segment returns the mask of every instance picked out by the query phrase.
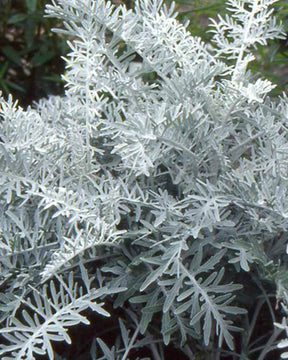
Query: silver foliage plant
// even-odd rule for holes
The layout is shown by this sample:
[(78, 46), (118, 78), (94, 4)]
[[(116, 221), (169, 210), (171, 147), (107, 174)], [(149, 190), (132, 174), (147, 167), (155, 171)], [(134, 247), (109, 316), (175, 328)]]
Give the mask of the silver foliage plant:
[(71, 342), (70, 328), (81, 323), (89, 324), (89, 313), (98, 313), (98, 323), (118, 310), (120, 337), (111, 349), (97, 334), (92, 342), (91, 359), (128, 359), (132, 350), (143, 347), (150, 348), (152, 359), (164, 359), (164, 345), (175, 344), (192, 360), (199, 343), (216, 360), (223, 354), (235, 354), (233, 337), (240, 332), (247, 314), (243, 296), (250, 272), (260, 282), (265, 279), (275, 286), (274, 296), (282, 305), (283, 322), (277, 320), (271, 305), (273, 335), (260, 354), (260, 360), (279, 342), (279, 347), (288, 346), (283, 329), (288, 329), (286, 321), (288, 283), (287, 278), (288, 178), (288, 102), (286, 95), (272, 101), (268, 94), (275, 85), (250, 73), (248, 66), (254, 58), (257, 44), (266, 45), (268, 39), (284, 36), (271, 13), (274, 0), (227, 0), (229, 15), (212, 20), (213, 46), (205, 44), (187, 31), (187, 26), (177, 22), (173, 6), (169, 8), (160, 0), (137, 0), (133, 10), (102, 0), (54, 0), (47, 7), (47, 15), (61, 19), (64, 28), (54, 30), (69, 37), (70, 53), (66, 56), (65, 97), (50, 96), (24, 111), (11, 99), (1, 98), (0, 119), (0, 306), (1, 336), (0, 355), (3, 360), (33, 360), (44, 354), (49, 360), (61, 358), (53, 349), (56, 342)]

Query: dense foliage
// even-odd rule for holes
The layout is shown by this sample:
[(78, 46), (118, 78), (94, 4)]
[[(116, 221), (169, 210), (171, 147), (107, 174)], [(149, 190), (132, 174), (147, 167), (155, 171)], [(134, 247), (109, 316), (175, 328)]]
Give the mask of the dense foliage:
[(12, 98), (0, 100), (0, 255), (1, 267), (0, 290), (1, 355), (3, 360), (64, 359), (168, 359), (177, 356), (190, 359), (267, 359), (280, 355), (276, 346), (286, 348), (288, 287), (287, 264), (288, 99), (285, 94), (273, 99), (268, 98), (274, 86), (269, 80), (255, 77), (249, 69), (257, 45), (266, 46), (269, 39), (286, 37), (272, 14), (273, 0), (227, 0), (228, 15), (212, 20), (213, 46), (190, 34), (186, 27), (176, 20), (176, 13), (160, 0), (138, 0), (133, 9), (101, 0), (54, 0), (47, 8), (47, 15), (63, 21), (63, 27), (56, 32), (69, 38), (70, 53), (66, 57), (65, 96), (49, 96), (23, 111)]

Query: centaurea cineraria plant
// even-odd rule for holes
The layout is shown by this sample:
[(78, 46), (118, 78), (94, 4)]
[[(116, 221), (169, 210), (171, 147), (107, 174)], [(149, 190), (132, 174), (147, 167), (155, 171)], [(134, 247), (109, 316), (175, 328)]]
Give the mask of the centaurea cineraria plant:
[[(273, 350), (287, 327), (285, 317), (281, 324), (281, 304), (285, 316), (287, 301), (288, 157), (288, 100), (286, 96), (271, 100), (268, 94), (275, 85), (267, 80), (257, 78), (247, 69), (257, 44), (266, 45), (268, 40), (284, 35), (272, 15), (274, 0), (227, 0), (229, 14), (212, 21), (213, 46), (207, 45), (187, 31), (187, 26), (177, 22), (173, 6), (169, 8), (160, 0), (136, 0), (134, 10), (102, 0), (52, 0), (46, 15), (62, 19), (64, 28), (53, 30), (69, 36), (70, 53), (66, 56), (66, 96), (44, 99), (23, 111), (11, 97), (6, 101), (2, 97), (0, 112), (0, 257), (1, 261), (0, 306), (1, 335), (0, 356), (5, 360), (61, 359), (56, 349), (57, 342), (72, 343), (70, 327), (91, 323), (91, 314), (97, 314), (95, 335), (89, 344), (91, 359), (124, 359), (139, 357), (143, 346), (153, 359), (164, 359), (165, 346), (172, 345), (189, 358), (221, 359), (228, 356), (232, 359), (252, 359), (255, 353), (260, 360)], [(116, 315), (120, 335), (111, 349), (101, 337), (103, 318)], [(264, 303), (267, 308), (269, 331), (254, 343), (252, 333)], [(285, 347), (288, 340), (282, 340), (278, 346)]]

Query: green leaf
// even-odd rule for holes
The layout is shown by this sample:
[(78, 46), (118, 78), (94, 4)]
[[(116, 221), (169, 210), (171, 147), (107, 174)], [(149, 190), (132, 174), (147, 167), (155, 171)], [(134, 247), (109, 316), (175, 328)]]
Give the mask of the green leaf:
[(10, 24), (16, 24), (23, 21), (27, 19), (27, 14), (23, 13), (19, 13), (15, 14), (11, 15), (12, 16), (8, 19), (7, 23)]
[(28, 19), (28, 20), (25, 25), (25, 40), (27, 44), (28, 48), (31, 48), (34, 42), (35, 33), (36, 29), (36, 22), (32, 19)]
[(0, 66), (0, 78), (1, 80), (4, 76), (8, 67), (8, 63), (6, 60), (6, 62), (1, 65), (3, 66)]
[(19, 52), (12, 47), (10, 46), (4, 46), (6, 47), (2, 48), (2, 52), (7, 58), (8, 59), (18, 65), (22, 67), (22, 65), (21, 56)]
[(59, 75), (53, 74), (55, 75), (51, 75), (43, 76), (42, 79), (45, 80), (53, 82), (63, 82), (62, 77)]
[(43, 65), (46, 63), (48, 63), (54, 56), (53, 50), (52, 52), (51, 50), (44, 53), (37, 53), (33, 56), (31, 60), (31, 64), (35, 67)]
[(10, 92), (9, 89), (5, 81), (1, 80), (3, 81), (0, 81), (0, 87), (5, 93), (7, 96)]
[(17, 90), (21, 92), (25, 93), (25, 88), (19, 85), (14, 82), (6, 80), (5, 82), (9, 87), (10, 88)]
[(37, 0), (26, 0), (26, 6), (29, 12), (35, 12), (37, 5)]

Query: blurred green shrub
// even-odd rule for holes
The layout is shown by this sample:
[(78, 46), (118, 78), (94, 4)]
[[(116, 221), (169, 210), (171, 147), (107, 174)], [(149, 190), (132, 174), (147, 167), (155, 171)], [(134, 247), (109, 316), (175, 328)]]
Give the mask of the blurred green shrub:
[[(189, 19), (189, 26), (188, 28), (192, 34), (196, 36), (200, 36), (206, 42), (210, 40), (213, 35), (206, 30), (210, 23), (209, 18), (216, 18), (218, 14), (223, 14), (226, 10), (225, 4), (226, 0), (176, 0), (175, 2), (177, 11), (179, 12), (178, 19), (183, 22)], [(173, 0), (169, 0), (170, 4)]]
[(6, 97), (10, 93), (17, 99), (22, 106), (26, 106), (30, 104), (34, 101), (49, 94), (61, 94), (63, 91), (63, 85), (59, 74), (63, 73), (64, 63), (60, 56), (67, 51), (65, 38), (51, 32), (51, 27), (57, 26), (56, 21), (44, 17), (44, 8), (48, 0), (1, 0), (0, 17), (0, 89)]

